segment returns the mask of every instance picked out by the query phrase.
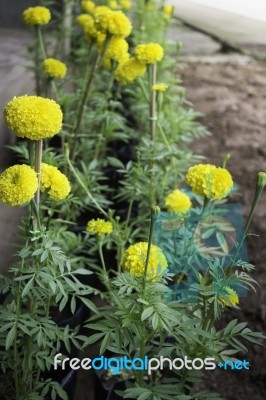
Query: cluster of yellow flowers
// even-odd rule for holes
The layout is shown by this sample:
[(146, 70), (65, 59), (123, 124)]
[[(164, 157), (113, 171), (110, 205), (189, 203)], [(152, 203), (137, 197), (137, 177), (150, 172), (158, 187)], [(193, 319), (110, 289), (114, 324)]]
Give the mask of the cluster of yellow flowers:
[(45, 72), (48, 76), (52, 78), (56, 78), (63, 79), (65, 76), (67, 72), (67, 68), (65, 64), (62, 62), (56, 59), (52, 58), (48, 58), (43, 61), (43, 68)]
[(204, 196), (210, 199), (221, 199), (227, 196), (231, 190), (233, 186), (233, 181), (231, 175), (227, 169), (219, 167), (209, 164), (198, 164), (188, 169), (186, 177), (186, 182), (192, 189), (195, 194)]
[(51, 14), (49, 9), (45, 7), (41, 6), (37, 6), (35, 7), (30, 7), (25, 10), (22, 15), (23, 20), (26, 25), (31, 26), (40, 25), (44, 25), (48, 24), (51, 18)]
[(47, 191), (49, 199), (57, 201), (62, 200), (67, 197), (71, 189), (70, 183), (67, 177), (62, 173), (55, 167), (47, 164), (42, 162), (41, 167), (41, 188), (42, 193)]
[(132, 30), (132, 26), (131, 22), (125, 14), (121, 11), (114, 11), (110, 8), (106, 6), (97, 6), (93, 7), (91, 1), (84, 1), (82, 6), (83, 10), (90, 14), (82, 14), (77, 17), (77, 22), (84, 30), (85, 37), (96, 38), (98, 33), (113, 35), (122, 38), (129, 36)]
[[(147, 242), (140, 242), (130, 246), (124, 253), (123, 262), (123, 269), (133, 275), (137, 277), (141, 277), (144, 275), (147, 256), (148, 244)], [(150, 253), (149, 258), (147, 270), (147, 280), (155, 280), (161, 276), (165, 271), (167, 269), (168, 265), (167, 261), (163, 253), (159, 247), (154, 245), (151, 245)]]
[(35, 172), (30, 166), (24, 164), (22, 165), (15, 165), (5, 170), (0, 176), (0, 201), (4, 203), (8, 204), (12, 206), (17, 206), (22, 205), (30, 201), (34, 196), (37, 190), (38, 186), (37, 174)]
[(103, 220), (104, 219), (97, 218), (96, 220), (94, 219), (90, 220), (87, 224), (86, 231), (90, 233), (93, 233), (99, 235), (108, 234), (112, 233), (113, 229), (113, 226), (111, 222)]
[(176, 189), (167, 195), (165, 200), (165, 204), (167, 211), (172, 212), (184, 213), (190, 209), (192, 204), (190, 199), (188, 195), (178, 189)]
[(4, 110), (4, 115), (8, 128), (15, 132), (18, 137), (24, 137), (33, 140), (39, 140), (44, 138), (51, 137), (58, 133), (61, 130), (63, 115), (59, 105), (54, 100), (37, 96), (31, 96), (23, 95), (25, 96), (14, 97), (6, 106)]
[[(126, 61), (119, 64), (115, 72), (115, 78), (123, 84), (131, 83), (136, 79), (143, 76), (145, 73), (147, 64), (153, 64), (161, 60), (163, 57), (164, 52), (162, 47), (156, 43), (151, 43), (147, 44), (143, 44), (136, 46), (135, 51), (135, 56), (130, 58)], [(164, 91), (168, 86), (163, 84), (159, 84), (152, 90)]]

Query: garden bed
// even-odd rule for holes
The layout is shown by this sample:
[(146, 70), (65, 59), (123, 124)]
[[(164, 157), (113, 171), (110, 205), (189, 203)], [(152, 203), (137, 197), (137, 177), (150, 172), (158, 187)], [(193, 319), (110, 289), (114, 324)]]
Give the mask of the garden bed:
[[(236, 182), (238, 182), (241, 195), (238, 199), (243, 205), (246, 218), (254, 193), (255, 177), (257, 172), (266, 168), (266, 140), (265, 136), (266, 102), (265, 88), (266, 84), (265, 69), (265, 62), (257, 61), (247, 57), (232, 54), (207, 57), (190, 57), (182, 60), (185, 66), (182, 73), (183, 83), (187, 90), (188, 99), (193, 103), (196, 109), (204, 114), (201, 121), (212, 133), (212, 137), (194, 142), (193, 148), (196, 153), (204, 155), (210, 163), (219, 164), (223, 155), (229, 153), (231, 157), (228, 165)], [(225, 316), (227, 323), (230, 319), (237, 318), (241, 321), (248, 321), (249, 328), (265, 332), (266, 302), (266, 277), (265, 260), (266, 256), (265, 237), (266, 229), (265, 222), (266, 210), (265, 205), (266, 193), (264, 193), (256, 212), (251, 228), (252, 237), (249, 241), (249, 259), (257, 267), (253, 276), (258, 282), (260, 286), (257, 293), (249, 292), (248, 298), (242, 298), (240, 302), (241, 310), (233, 310)], [(220, 392), (226, 400), (242, 400), (247, 399), (260, 400), (265, 398), (266, 388), (266, 355), (262, 348), (255, 345), (248, 344), (248, 354), (243, 357), (251, 362), (251, 371), (221, 371), (209, 372), (206, 377), (207, 388)]]

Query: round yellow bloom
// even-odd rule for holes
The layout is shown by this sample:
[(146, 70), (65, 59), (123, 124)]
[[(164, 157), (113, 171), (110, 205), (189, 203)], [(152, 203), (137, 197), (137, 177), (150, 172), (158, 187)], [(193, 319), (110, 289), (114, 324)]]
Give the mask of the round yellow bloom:
[(94, 25), (94, 18), (87, 14), (79, 14), (76, 19), (77, 23), (80, 27), (84, 29), (88, 26)]
[(89, 0), (83, 0), (85, 1), (81, 1), (81, 6), (82, 10), (91, 14), (94, 14), (96, 6), (94, 2)]
[(157, 83), (159, 84), (155, 84), (152, 86), (152, 90), (162, 92), (166, 91), (168, 89), (168, 85), (167, 85), (163, 83)]
[(128, 51), (129, 46), (126, 40), (122, 38), (117, 37), (113, 36), (110, 40), (107, 47), (105, 55), (106, 59), (114, 60), (118, 63), (124, 62), (128, 60), (129, 56)]
[(65, 76), (67, 72), (67, 68), (65, 64), (62, 62), (56, 59), (52, 58), (48, 58), (44, 60), (43, 64), (43, 68), (45, 72), (48, 76), (52, 78), (56, 78), (63, 79)]
[(43, 192), (47, 191), (50, 199), (57, 201), (62, 200), (67, 197), (71, 189), (70, 183), (67, 177), (62, 173), (55, 167), (44, 163), (41, 163), (41, 191)]
[(163, 58), (164, 52), (163, 48), (158, 44), (156, 43), (150, 43), (148, 44), (141, 44), (137, 46), (136, 45), (135, 52), (136, 58), (140, 61), (147, 64), (153, 64), (159, 61)]
[(87, 224), (86, 231), (90, 233), (94, 233), (99, 235), (108, 234), (112, 233), (113, 229), (113, 226), (111, 222), (103, 220), (104, 219), (97, 218), (96, 220), (94, 219), (90, 220)]
[(131, 1), (129, 0), (118, 0), (119, 5), (123, 8), (121, 9), (127, 10), (131, 9), (132, 5)]
[(170, 19), (172, 17), (174, 9), (174, 7), (170, 5), (164, 5), (162, 11), (163, 9), (164, 16), (168, 19)]
[(53, 136), (59, 132), (62, 126), (63, 115), (59, 105), (54, 100), (37, 96), (29, 96), (25, 95), (18, 97), (14, 97), (6, 106), (4, 110), (4, 116), (9, 129), (15, 132), (18, 137), (25, 137), (32, 140), (38, 140)]
[(221, 199), (228, 195), (231, 190), (233, 186), (233, 182), (232, 177), (228, 170), (226, 169), (209, 164), (198, 164), (189, 168), (186, 177), (186, 182), (192, 189), (195, 194), (204, 196), (210, 199)]
[(231, 307), (235, 307), (238, 303), (239, 305), (239, 298), (236, 292), (236, 291), (229, 287), (225, 287), (224, 290), (226, 292), (224, 296), (219, 296), (218, 299), (217, 299), (219, 303), (225, 306)]
[(191, 207), (192, 204), (190, 199), (188, 195), (178, 189), (176, 189), (170, 193), (166, 196), (165, 203), (165, 204), (167, 211), (172, 212), (184, 212), (188, 211)]
[[(124, 270), (137, 277), (143, 277), (145, 270), (145, 265), (147, 256), (148, 244), (147, 242), (140, 242), (130, 246), (125, 252), (122, 263)], [(152, 280), (158, 278), (166, 270), (168, 265), (165, 257), (163, 253), (160, 248), (154, 245), (151, 245), (150, 253), (147, 271), (147, 279)]]
[(130, 21), (126, 15), (121, 11), (111, 11), (108, 15), (108, 19), (107, 30), (110, 34), (121, 37), (125, 38), (125, 37), (129, 36), (132, 30), (132, 25)]
[(37, 6), (35, 7), (30, 7), (25, 10), (22, 15), (23, 20), (25, 24), (29, 26), (40, 25), (44, 25), (48, 24), (51, 18), (51, 14), (49, 9), (45, 7), (41, 6)]
[(120, 82), (124, 84), (130, 83), (134, 81), (135, 79), (144, 75), (146, 71), (146, 65), (137, 59), (133, 57), (127, 61), (120, 64), (117, 68), (115, 72), (115, 78)]
[(99, 6), (95, 8), (94, 19), (95, 17), (95, 23), (96, 29), (101, 31), (105, 33), (108, 27), (109, 18), (109, 14), (113, 12), (112, 11), (109, 7), (105, 6)]
[(5, 170), (0, 176), (0, 201), (4, 203), (8, 204), (12, 206), (18, 206), (27, 203), (32, 200), (37, 190), (38, 186), (37, 174), (35, 172), (30, 166), (24, 164), (22, 165), (15, 165)]

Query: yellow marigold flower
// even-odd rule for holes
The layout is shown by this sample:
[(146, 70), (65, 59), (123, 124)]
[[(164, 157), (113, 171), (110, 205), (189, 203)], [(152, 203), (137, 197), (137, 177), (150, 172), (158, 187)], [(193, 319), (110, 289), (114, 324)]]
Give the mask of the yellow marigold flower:
[(65, 76), (67, 72), (67, 68), (65, 64), (62, 62), (56, 59), (52, 58), (48, 58), (44, 60), (43, 64), (43, 68), (45, 72), (48, 76), (52, 78), (56, 78), (63, 79)]
[(168, 89), (168, 85), (167, 85), (163, 83), (157, 83), (159, 84), (155, 84), (152, 86), (152, 90), (162, 92), (166, 91)]
[[(145, 265), (147, 256), (148, 244), (147, 242), (140, 242), (130, 246), (125, 252), (122, 263), (124, 270), (137, 277), (143, 277), (145, 270)], [(163, 253), (160, 248), (154, 245), (151, 245), (150, 254), (147, 271), (147, 279), (152, 280), (158, 278), (167, 268), (168, 264), (166, 259)]]
[(109, 14), (113, 12), (112, 11), (109, 7), (105, 6), (99, 6), (97, 7), (96, 7), (94, 15), (96, 29), (101, 31), (105, 33), (108, 27), (109, 18)]
[(18, 97), (14, 97), (6, 106), (4, 110), (4, 116), (9, 129), (15, 132), (18, 137), (25, 137), (32, 140), (38, 140), (53, 136), (59, 132), (62, 126), (62, 121), (63, 115), (59, 105), (54, 100), (37, 96), (29, 96), (26, 95)]
[(90, 233), (94, 233), (99, 235), (108, 234), (112, 233), (113, 229), (113, 226), (111, 222), (103, 220), (104, 219), (97, 218), (96, 220), (94, 219), (90, 220), (87, 224), (86, 231)]
[(32, 200), (37, 190), (38, 186), (37, 174), (35, 172), (30, 166), (24, 164), (22, 165), (15, 165), (5, 170), (0, 176), (0, 201), (4, 203), (8, 204), (12, 206), (17, 206), (22, 205)]
[(50, 199), (57, 201), (62, 200), (67, 197), (71, 189), (70, 183), (67, 177), (62, 173), (56, 167), (49, 165), (45, 163), (41, 163), (41, 191), (43, 192), (47, 191)]
[(129, 57), (128, 50), (129, 46), (126, 40), (122, 38), (113, 36), (110, 40), (107, 47), (105, 55), (107, 59), (115, 60), (118, 64), (119, 63), (126, 61)]
[(218, 302), (223, 305), (226, 306), (231, 307), (235, 307), (238, 303), (239, 305), (239, 298), (236, 292), (236, 291), (229, 287), (225, 287), (224, 290), (226, 292), (223, 296), (219, 296), (217, 299)]
[(132, 30), (132, 26), (131, 22), (127, 16), (121, 11), (111, 11), (108, 15), (108, 19), (107, 30), (110, 34), (121, 37), (125, 38), (125, 37), (129, 36)]
[(127, 61), (120, 64), (117, 68), (115, 72), (115, 78), (120, 82), (124, 84), (130, 83), (134, 81), (135, 79), (144, 75), (146, 71), (146, 65), (137, 59), (133, 57)]
[(170, 5), (166, 5), (162, 7), (164, 8), (162, 9), (164, 14), (167, 19), (170, 19), (172, 16), (173, 15), (174, 7)]
[(127, 10), (131, 9), (132, 5), (131, 1), (129, 0), (118, 0), (119, 5), (123, 8), (121, 9)]
[(185, 212), (189, 210), (190, 209), (192, 204), (190, 199), (188, 195), (178, 189), (176, 189), (167, 195), (165, 200), (165, 204), (167, 211), (172, 212)]
[(23, 20), (25, 24), (29, 26), (40, 25), (44, 25), (48, 24), (51, 18), (51, 14), (49, 9), (45, 7), (41, 6), (37, 6), (35, 7), (30, 7), (25, 10), (22, 15)]
[(96, 6), (94, 2), (89, 0), (83, 0), (85, 1), (81, 1), (81, 8), (82, 10), (91, 14), (94, 14)]
[(163, 58), (164, 52), (163, 48), (158, 44), (156, 43), (152, 43), (148, 44), (143, 44), (136, 46), (135, 50), (136, 58), (140, 61), (147, 64), (153, 64), (159, 61)]
[(76, 19), (77, 23), (80, 27), (84, 29), (88, 26), (94, 25), (94, 18), (87, 14), (79, 14)]
[(228, 195), (231, 190), (233, 186), (233, 181), (231, 175), (227, 169), (226, 169), (209, 164), (198, 164), (189, 168), (186, 177), (186, 182), (192, 189), (195, 194), (204, 196), (210, 199), (221, 199)]

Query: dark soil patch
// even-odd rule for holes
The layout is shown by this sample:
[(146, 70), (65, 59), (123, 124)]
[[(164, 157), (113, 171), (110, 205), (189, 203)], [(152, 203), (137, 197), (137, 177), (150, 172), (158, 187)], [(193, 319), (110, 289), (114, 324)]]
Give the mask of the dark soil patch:
[[(182, 73), (183, 83), (187, 91), (187, 97), (193, 103), (196, 110), (204, 114), (201, 121), (212, 133), (211, 137), (195, 141), (193, 145), (194, 152), (205, 156), (207, 162), (219, 165), (224, 155), (228, 153), (232, 156), (227, 165), (239, 187), (241, 194), (239, 200), (243, 205), (246, 218), (254, 195), (257, 172), (266, 170), (266, 63), (237, 55), (220, 56), (214, 57), (188, 58), (183, 60), (184, 66)], [(247, 321), (250, 328), (259, 331), (265, 331), (266, 323), (266, 268), (265, 264), (266, 252), (266, 190), (262, 195), (254, 217), (248, 242), (250, 262), (257, 266), (253, 276), (260, 285), (257, 294), (250, 292), (246, 298), (242, 298), (240, 302), (241, 310), (234, 310), (225, 316), (227, 321), (237, 317), (240, 321)], [(248, 355), (239, 355), (239, 359), (247, 359), (251, 365), (250, 371), (226, 371), (220, 370), (210, 371), (205, 382), (204, 389), (217, 391), (227, 400), (262, 400), (266, 398), (266, 353), (263, 347), (248, 343)]]

